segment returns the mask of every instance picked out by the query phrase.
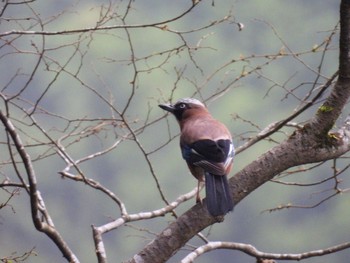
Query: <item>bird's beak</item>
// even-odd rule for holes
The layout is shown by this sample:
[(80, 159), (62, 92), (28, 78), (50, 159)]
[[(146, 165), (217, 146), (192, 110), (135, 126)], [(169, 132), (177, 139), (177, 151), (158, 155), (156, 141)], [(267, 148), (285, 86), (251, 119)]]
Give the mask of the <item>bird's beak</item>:
[(173, 105), (169, 104), (159, 104), (158, 106), (164, 110), (169, 112), (173, 113), (175, 108), (174, 107)]

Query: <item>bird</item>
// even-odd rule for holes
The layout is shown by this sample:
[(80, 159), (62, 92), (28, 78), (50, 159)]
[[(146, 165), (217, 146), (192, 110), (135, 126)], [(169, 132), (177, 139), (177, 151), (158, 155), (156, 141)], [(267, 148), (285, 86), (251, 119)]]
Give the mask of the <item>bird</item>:
[(172, 104), (159, 104), (160, 108), (173, 114), (177, 120), (180, 127), (180, 146), (183, 159), (185, 160), (191, 173), (198, 181), (198, 189), (196, 197), (197, 203), (201, 201), (199, 194), (200, 185), (204, 182), (206, 191), (206, 197), (205, 201), (209, 214), (214, 217), (223, 216), (233, 210), (234, 204), (229, 186), (227, 177), (232, 167), (235, 151), (231, 134), (225, 125), (212, 117), (207, 108), (202, 102), (194, 98), (183, 98)]

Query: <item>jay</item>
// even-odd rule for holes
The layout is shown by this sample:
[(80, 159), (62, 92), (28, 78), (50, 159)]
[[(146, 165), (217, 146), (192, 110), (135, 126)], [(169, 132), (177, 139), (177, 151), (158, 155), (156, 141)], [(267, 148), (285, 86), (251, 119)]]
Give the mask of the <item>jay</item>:
[(180, 139), (180, 145), (183, 159), (187, 162), (188, 167), (193, 176), (198, 180), (198, 189), (196, 201), (200, 203), (199, 190), (200, 183), (205, 182), (206, 196), (206, 203), (208, 211), (213, 217), (221, 216), (233, 210), (234, 205), (228, 184), (227, 176), (231, 169), (234, 155), (234, 148), (231, 135), (225, 125), (213, 118), (203, 103), (196, 99), (192, 98), (184, 98), (179, 100), (174, 104), (160, 104), (159, 107), (173, 114), (176, 118), (179, 124), (181, 132)]

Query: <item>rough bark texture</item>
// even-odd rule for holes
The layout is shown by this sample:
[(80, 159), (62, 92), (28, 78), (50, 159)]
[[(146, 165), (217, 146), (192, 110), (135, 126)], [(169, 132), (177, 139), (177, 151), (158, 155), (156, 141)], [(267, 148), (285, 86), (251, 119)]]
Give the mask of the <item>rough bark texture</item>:
[[(298, 130), (285, 141), (270, 150), (248, 165), (229, 180), (230, 187), (232, 191), (234, 200), (236, 204), (257, 188), (277, 175), (281, 172), (291, 167), (307, 163), (312, 163), (332, 159), (340, 156), (349, 150), (349, 137), (344, 137), (336, 138), (329, 136), (328, 132), (333, 126), (343, 109), (350, 95), (350, 0), (342, 0), (340, 9), (341, 19), (340, 49), (339, 64), (339, 77), (337, 82), (324, 103), (315, 114), (314, 118), (309, 121), (302, 129)], [(206, 211), (199, 203), (193, 207), (166, 228), (151, 242), (147, 245), (136, 255), (128, 262), (165, 262), (179, 249), (183, 246), (195, 235), (200, 231), (212, 224), (216, 222), (214, 218), (210, 217)]]
[(339, 44), (340, 51), (339, 62), (340, 78), (349, 79), (350, 77), (350, 69), (349, 65), (350, 61), (350, 33), (349, 35), (350, 27), (350, 11), (349, 13), (350, 5), (350, 1), (348, 0), (341, 0), (340, 14), (341, 28)]

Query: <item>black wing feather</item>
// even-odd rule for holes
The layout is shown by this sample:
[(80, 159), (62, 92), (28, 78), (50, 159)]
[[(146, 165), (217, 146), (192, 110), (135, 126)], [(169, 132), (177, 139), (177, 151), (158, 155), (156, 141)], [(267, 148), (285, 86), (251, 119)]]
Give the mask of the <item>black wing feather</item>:
[(232, 148), (232, 144), (230, 140), (221, 140), (215, 141), (207, 139), (203, 139), (195, 142), (189, 145), (182, 144), (182, 153), (183, 157), (189, 164), (197, 166), (202, 168), (206, 171), (212, 174), (219, 175), (224, 175), (226, 172), (226, 168), (225, 163)]
[(215, 141), (208, 139), (205, 139), (194, 142), (189, 146), (193, 149), (207, 160), (209, 161), (218, 162), (225, 162), (226, 159), (228, 155), (230, 148), (231, 141), (227, 139), (226, 140), (222, 139), (217, 141)]

